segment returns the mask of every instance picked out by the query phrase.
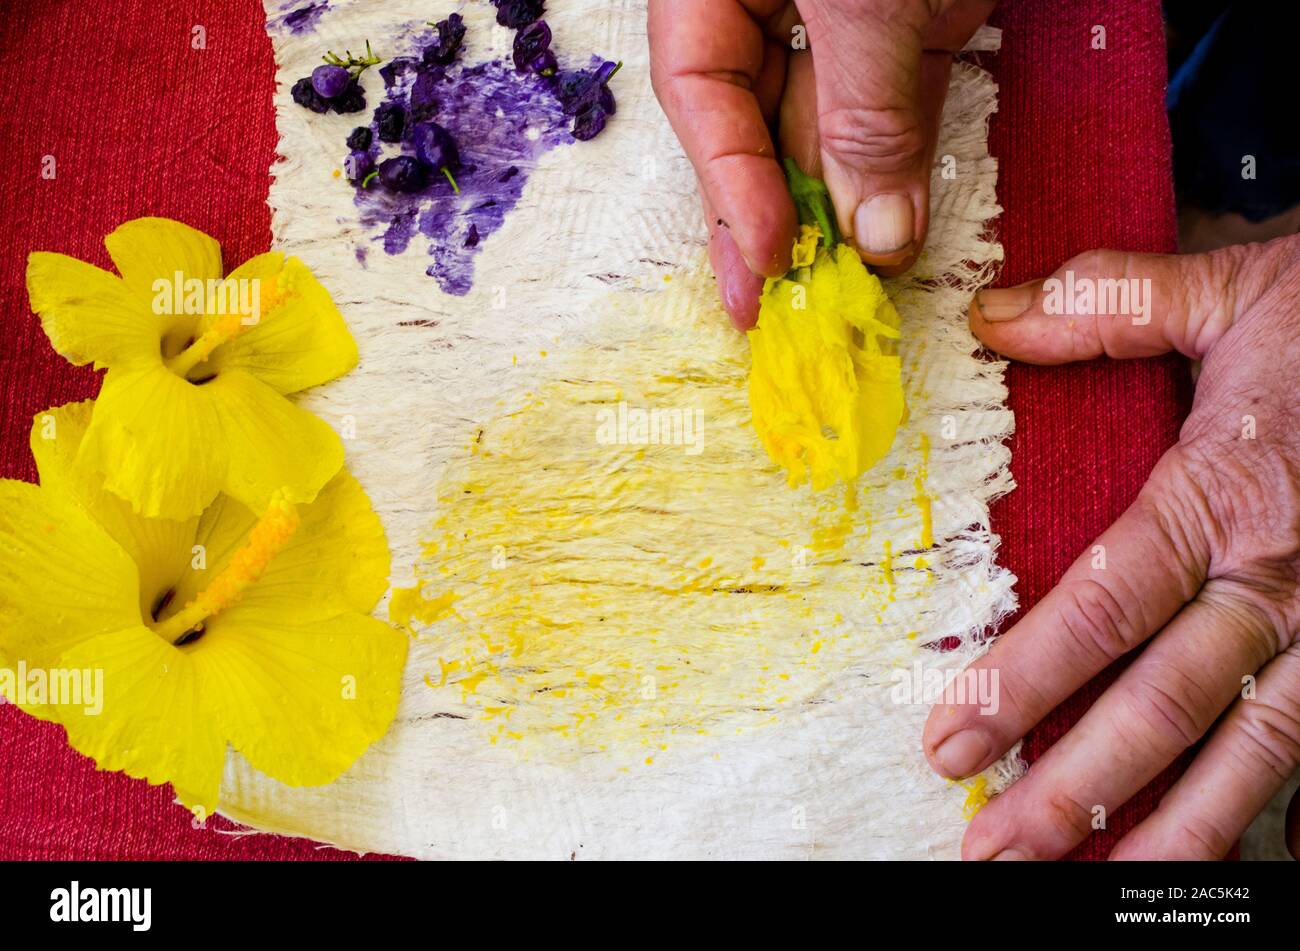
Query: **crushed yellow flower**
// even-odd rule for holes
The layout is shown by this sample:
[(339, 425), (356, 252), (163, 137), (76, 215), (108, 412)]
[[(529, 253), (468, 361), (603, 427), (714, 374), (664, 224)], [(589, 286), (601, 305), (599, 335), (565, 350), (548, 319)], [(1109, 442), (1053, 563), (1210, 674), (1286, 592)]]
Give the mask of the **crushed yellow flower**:
[(963, 805), (963, 817), (968, 821), (972, 820), (977, 813), (991, 800), (988, 794), (988, 782), (987, 777), (980, 775), (969, 782), (960, 782), (961, 787), (968, 793)]
[(216, 807), (228, 744), (258, 770), (290, 786), (322, 785), (335, 779), (386, 731), (395, 713), (407, 647), (407, 637), (369, 614), (387, 587), (389, 556), (383, 529), (360, 485), (343, 469), (308, 504), (297, 506), (276, 495), (260, 517), (234, 498), (220, 494), (202, 514), (185, 520), (146, 519), (104, 489), (101, 477), (76, 464), (96, 415), (93, 402), (55, 408), (37, 417), (31, 440), (41, 485), (0, 479), (0, 665), (54, 671), (103, 671), (100, 710), (51, 698), (20, 703), (30, 714), (64, 725), (71, 744), (105, 768), (174, 787), (180, 801), (206, 815)]
[(867, 270), (852, 247), (842, 244), (829, 248), (820, 245), (821, 231), (816, 225), (804, 224), (794, 246), (795, 269), (785, 276), (765, 282), (757, 325), (749, 332), (752, 359), (749, 381), (749, 397), (754, 426), (770, 458), (787, 471), (790, 487), (809, 481), (817, 491), (840, 480), (851, 483), (888, 453), (905, 412), (898, 347), (901, 321), (878, 278)]
[(300, 260), (274, 252), (253, 257), (224, 278), (218, 242), (181, 222), (145, 217), (122, 224), (104, 240), (119, 276), (65, 255), (37, 251), (28, 257), (27, 284), (30, 302), (54, 348), (71, 362), (108, 369), (79, 458), (104, 477), (104, 487), (145, 516), (184, 519), (200, 514), (221, 491), (260, 513), (278, 491), (290, 503), (309, 503), (343, 464), (343, 447), (337, 434), (323, 421), (285, 399), (285, 395), (324, 383), (349, 371), (357, 363), (357, 347), (330, 296)]

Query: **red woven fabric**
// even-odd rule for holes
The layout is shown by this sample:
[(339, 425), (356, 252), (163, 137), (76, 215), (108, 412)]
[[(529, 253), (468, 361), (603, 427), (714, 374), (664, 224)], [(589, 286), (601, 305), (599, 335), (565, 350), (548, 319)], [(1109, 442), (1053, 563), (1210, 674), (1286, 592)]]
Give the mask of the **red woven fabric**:
[[(74, 369), (52, 352), (27, 304), (23, 278), (27, 252), (55, 249), (109, 267), (101, 238), (124, 220), (143, 215), (177, 217), (220, 239), (230, 266), (269, 248), (268, 171), (277, 141), (271, 99), (275, 68), (257, 0), (197, 0), (185, 5), (119, 0), (111, 8), (65, 0), (20, 3), (0, 27), (0, 76), (8, 103), (0, 113), (0, 138), (9, 146), (0, 174), (6, 209), (0, 227), (0, 477), (35, 479), (26, 440), (32, 416), (46, 407), (95, 395), (99, 380), (88, 368)], [(1016, 283), (1050, 271), (1072, 254), (1097, 246), (1156, 251), (1173, 250), (1175, 230), (1168, 131), (1163, 111), (1165, 65), (1161, 19), (1156, 1), (1055, 3), (1045, 0), (1009, 0), (994, 20), (1005, 29), (1003, 51), (988, 61), (1000, 84), (1000, 110), (992, 127), (992, 152), (1000, 158), (1001, 235), (1008, 257), (1001, 283)], [(1017, 421), (1012, 467), (1020, 488), (994, 508), (1002, 562), (1018, 575), (1021, 604), (1032, 605), (1134, 496), (1161, 452), (1173, 443), (1190, 398), (1184, 370), (1171, 360), (1049, 369), (1013, 366), (1008, 377)], [(267, 836), (231, 837), (221, 819), (196, 830), (165, 789), (95, 770), (93, 763), (67, 748), (62, 730), (0, 707), (0, 858), (306, 859), (347, 857), (333, 849)], [(1150, 810), (1170, 779), (1166, 776), (1112, 817), (1111, 826), (1074, 854), (1102, 858), (1119, 835)], [(1102, 689), (1099, 682), (1083, 690), (1029, 737), (1025, 751), (1032, 760), (1065, 731)], [(38, 174), (43, 156), (54, 155), (58, 177), (46, 181)], [(1106, 26), (1107, 50), (1091, 49), (1091, 28)], [(193, 48), (199, 26), (207, 48)]]
[[(1094, 247), (1171, 253), (1177, 240), (1169, 132), (1163, 106), (1166, 75), (1163, 25), (1158, 2), (1076, 2), (1005, 3), (993, 21), (1004, 27), (1003, 46), (990, 65), (1000, 87), (999, 112), (992, 125), (990, 149), (999, 160), (1000, 233), (1007, 259), (998, 284), (1007, 286), (1049, 274), (1071, 256)], [(1107, 361), (1045, 369), (1013, 363), (1008, 373), (1009, 401), (1016, 417), (1011, 467), (1019, 488), (993, 507), (993, 527), (1001, 536), (1000, 562), (1016, 574), (1022, 613), (1050, 590), (1072, 561), (1132, 502), (1158, 458), (1174, 443), (1192, 398), (1186, 364), (1170, 358), (1140, 361)], [(1152, 810), (1186, 763), (1179, 763), (1109, 817), (1108, 829), (1095, 834), (1071, 854), (1077, 858), (1104, 858), (1119, 838)], [(1114, 678), (1113, 670), (1081, 690), (1027, 737), (1023, 754), (1031, 763), (1071, 727)], [(1105, 27), (1106, 50), (1093, 50), (1093, 26)]]

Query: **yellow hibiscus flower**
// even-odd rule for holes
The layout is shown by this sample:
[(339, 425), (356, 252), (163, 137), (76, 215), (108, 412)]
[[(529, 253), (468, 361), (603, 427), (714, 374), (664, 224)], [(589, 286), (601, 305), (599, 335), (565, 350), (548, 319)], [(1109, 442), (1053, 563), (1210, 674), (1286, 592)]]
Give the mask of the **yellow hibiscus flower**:
[(80, 452), (80, 461), (104, 476), (104, 486), (144, 516), (183, 519), (198, 515), (223, 491), (260, 514), (277, 491), (291, 503), (309, 503), (343, 465), (343, 449), (337, 434), (325, 423), (283, 397), (336, 378), (357, 365), (357, 347), (330, 296), (300, 260), (275, 252), (254, 257), (222, 279), (222, 255), (217, 241), (179, 222), (143, 217), (121, 225), (104, 242), (121, 277), (65, 255), (37, 251), (28, 258), (27, 283), (30, 302), (54, 348), (74, 364), (109, 368)]
[(260, 518), (235, 498), (221, 494), (200, 515), (184, 520), (147, 519), (103, 489), (102, 478), (76, 463), (100, 413), (91, 401), (53, 409), (36, 417), (31, 439), (41, 485), (0, 479), (0, 666), (52, 672), (102, 671), (102, 696), (93, 704), (8, 695), (35, 716), (63, 724), (72, 745), (103, 767), (156, 783), (170, 782), (183, 803), (207, 815), (216, 805), (228, 744), (257, 769), (291, 786), (320, 785), (334, 780), (385, 732), (395, 713), (408, 641), (404, 635), (369, 614), (387, 587), (389, 556), (383, 529), (360, 485), (341, 469), (309, 504), (298, 507), (274, 495)]

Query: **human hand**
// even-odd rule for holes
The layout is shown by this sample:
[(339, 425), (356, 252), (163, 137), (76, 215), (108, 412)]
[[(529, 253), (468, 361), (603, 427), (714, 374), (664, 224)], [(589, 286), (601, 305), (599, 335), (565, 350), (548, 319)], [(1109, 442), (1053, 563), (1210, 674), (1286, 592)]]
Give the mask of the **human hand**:
[[(971, 329), (988, 347), (1009, 357), (1036, 364), (1057, 364), (1101, 356), (1132, 359), (1174, 350), (1203, 361), (1193, 407), (1176, 444), (1162, 457), (1132, 507), (1071, 566), (1058, 585), (971, 667), (999, 671), (999, 710), (985, 717), (975, 706), (936, 704), (925, 728), (923, 747), (934, 769), (955, 779), (983, 770), (1067, 697), (1114, 660), (1145, 643), (1145, 649), (1077, 724), (1016, 783), (977, 814), (964, 837), (964, 858), (1058, 858), (1089, 834), (1098, 805), (1109, 815), (1218, 723), (1190, 767), (1151, 814), (1118, 843), (1111, 858), (1220, 858), (1300, 763), (1300, 398), (1300, 236), (1200, 255), (1170, 256), (1093, 252), (1069, 260), (1053, 277), (1096, 282), (1100, 279), (1150, 279), (1148, 322), (1121, 316), (1049, 316), (1043, 283), (980, 292), (970, 310)], [(1293, 801), (1288, 818), (1288, 848), (1300, 858), (1300, 803)]]
[[(827, 181), (843, 236), (857, 248), (864, 261), (888, 275), (907, 269), (921, 249), (927, 232), (930, 170), (952, 59), (993, 9), (993, 0), (650, 0), (648, 28), (654, 89), (697, 174), (710, 233), (710, 255), (724, 305), (738, 329), (749, 329), (756, 321), (763, 278), (786, 272), (797, 222), (778, 158), (792, 156), (804, 171)], [(777, 128), (779, 156), (770, 128)], [(806, 45), (797, 42), (806, 26)]]

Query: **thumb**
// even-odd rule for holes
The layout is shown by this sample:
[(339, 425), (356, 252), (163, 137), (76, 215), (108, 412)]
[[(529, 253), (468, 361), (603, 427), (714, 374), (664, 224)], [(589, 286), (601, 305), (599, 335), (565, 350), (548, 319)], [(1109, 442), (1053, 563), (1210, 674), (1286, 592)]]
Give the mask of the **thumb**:
[(1204, 254), (1166, 255), (1094, 250), (1074, 257), (1049, 277), (1010, 288), (981, 290), (972, 302), (969, 314), (971, 330), (987, 347), (1010, 358), (1034, 364), (1061, 364), (1105, 355), (1120, 359), (1153, 356), (1176, 350), (1193, 359), (1203, 359), (1240, 316), (1268, 294), (1284, 271), (1295, 266), (1300, 240), (1286, 236), (1265, 244), (1234, 246)]
[(951, 60), (949, 53), (926, 54), (927, 38), (935, 13), (943, 14), (956, 0), (796, 0), (808, 32), (816, 76), (817, 124), (823, 175), (836, 209), (840, 229), (868, 264), (887, 267), (909, 265), (924, 241), (928, 214), (930, 167)]

